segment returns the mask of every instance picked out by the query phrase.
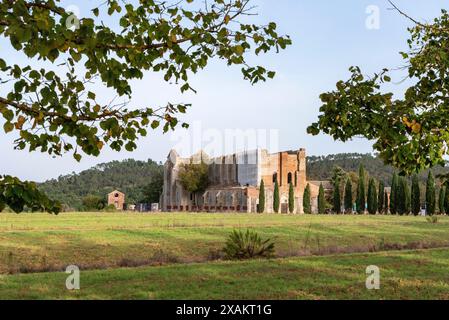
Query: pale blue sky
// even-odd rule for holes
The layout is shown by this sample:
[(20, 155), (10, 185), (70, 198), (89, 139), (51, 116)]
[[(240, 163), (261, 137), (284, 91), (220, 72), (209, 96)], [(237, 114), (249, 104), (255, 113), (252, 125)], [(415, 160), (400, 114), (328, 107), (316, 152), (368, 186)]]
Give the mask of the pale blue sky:
[[(254, 18), (260, 22), (277, 21), (280, 32), (289, 34), (295, 43), (284, 52), (260, 57), (254, 61), (277, 71), (277, 78), (266, 83), (253, 86), (243, 80), (238, 67), (229, 68), (220, 61), (212, 63), (206, 70), (192, 78), (191, 84), (198, 90), (197, 94), (180, 95), (176, 87), (170, 87), (157, 75), (147, 74), (143, 80), (134, 83), (133, 103), (155, 105), (173, 101), (192, 102), (193, 106), (183, 120), (192, 123), (200, 120), (203, 129), (279, 129), (279, 148), (283, 150), (304, 147), (310, 155), (320, 155), (343, 152), (372, 152), (371, 143), (361, 139), (346, 144), (334, 142), (329, 136), (312, 137), (306, 134), (306, 127), (316, 119), (320, 105), (319, 94), (334, 88), (337, 81), (348, 77), (348, 66), (359, 65), (367, 73), (379, 71), (384, 67), (397, 67), (402, 64), (398, 52), (406, 49), (407, 29), (411, 22), (390, 9), (387, 0), (254, 0), (259, 16)], [(138, 150), (132, 153), (124, 151), (120, 153), (107, 150), (98, 158), (85, 156), (80, 163), (75, 162), (70, 154), (54, 159), (45, 154), (14, 151), (12, 144), (14, 136), (0, 133), (0, 173), (14, 175), (24, 179), (41, 181), (74, 171), (78, 172), (101, 162), (131, 158), (146, 160), (150, 158), (162, 162), (174, 144), (170, 136), (154, 133), (138, 141)], [(440, 9), (449, 7), (447, 0), (395, 0), (396, 4), (416, 19), (429, 20), (439, 15)], [(380, 30), (369, 30), (364, 26), (367, 18), (366, 8), (370, 5), (377, 5), (380, 9)], [(16, 53), (17, 61), (11, 60), (10, 50), (0, 38), (0, 50), (7, 53), (10, 61), (22, 63), (26, 60)], [(403, 85), (392, 85), (392, 90), (401, 95)], [(400, 80), (400, 73), (393, 79)]]

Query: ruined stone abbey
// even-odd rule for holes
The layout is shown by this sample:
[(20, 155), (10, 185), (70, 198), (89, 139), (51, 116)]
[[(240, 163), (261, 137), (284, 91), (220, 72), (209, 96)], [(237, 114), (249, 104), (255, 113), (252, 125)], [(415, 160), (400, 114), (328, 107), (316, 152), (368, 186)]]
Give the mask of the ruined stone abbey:
[[(189, 158), (181, 158), (175, 150), (171, 151), (164, 167), (164, 178), (163, 193), (161, 197), (162, 211), (175, 211), (236, 212), (256, 212), (259, 199), (259, 185), (263, 179), (265, 187), (265, 212), (273, 213), (273, 195), (275, 181), (278, 181), (280, 200), (280, 212), (288, 213), (288, 202), (289, 184), (293, 183), (295, 198), (295, 213), (303, 213), (303, 196), (306, 185), (309, 184), (311, 189), (312, 208), (316, 206), (319, 182), (307, 181), (306, 170), (306, 150), (288, 151), (270, 154), (267, 150), (259, 150), (248, 151), (215, 158), (210, 158), (203, 150)], [(200, 196), (191, 194), (184, 189), (179, 180), (179, 174), (182, 164), (191, 163), (200, 163), (202, 162), (208, 163), (208, 169), (210, 186)]]

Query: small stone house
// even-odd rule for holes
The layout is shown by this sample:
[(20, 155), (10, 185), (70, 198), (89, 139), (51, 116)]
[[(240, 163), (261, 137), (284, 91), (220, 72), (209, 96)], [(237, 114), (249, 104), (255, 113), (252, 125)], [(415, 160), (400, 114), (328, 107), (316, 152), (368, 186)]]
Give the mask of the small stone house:
[(117, 190), (114, 190), (114, 191), (108, 194), (108, 205), (114, 205), (114, 207), (118, 210), (124, 210), (125, 206), (125, 194)]

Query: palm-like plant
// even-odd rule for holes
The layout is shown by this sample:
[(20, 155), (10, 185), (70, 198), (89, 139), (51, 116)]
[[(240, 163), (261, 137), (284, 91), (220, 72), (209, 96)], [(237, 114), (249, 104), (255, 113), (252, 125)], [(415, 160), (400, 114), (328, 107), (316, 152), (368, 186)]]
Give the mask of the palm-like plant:
[(241, 260), (255, 258), (270, 258), (274, 256), (275, 251), (274, 247), (274, 243), (269, 239), (264, 240), (259, 236), (257, 232), (247, 229), (246, 232), (239, 230), (234, 230), (229, 236), (226, 242), (226, 244), (223, 250), (227, 259), (236, 260)]

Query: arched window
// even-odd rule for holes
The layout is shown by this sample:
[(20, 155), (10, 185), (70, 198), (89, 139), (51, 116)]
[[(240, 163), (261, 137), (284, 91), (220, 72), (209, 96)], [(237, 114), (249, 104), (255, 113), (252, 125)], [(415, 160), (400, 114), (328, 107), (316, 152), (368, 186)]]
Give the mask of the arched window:
[(277, 173), (274, 173), (273, 176), (273, 182), (274, 184), (277, 180)]
[(292, 173), (288, 173), (288, 184), (292, 183), (292, 179), (293, 181), (292, 177)]

